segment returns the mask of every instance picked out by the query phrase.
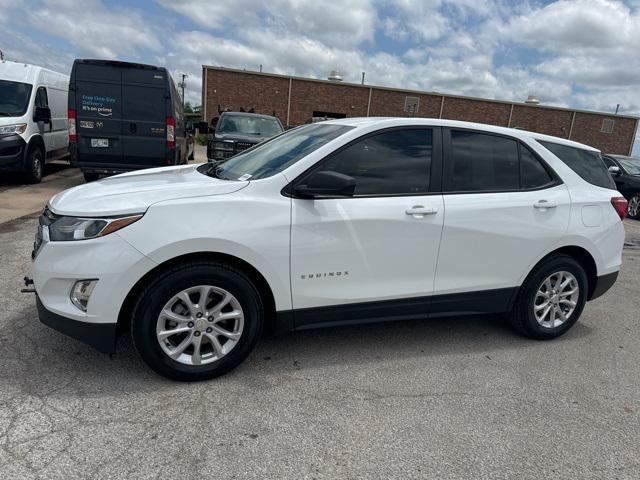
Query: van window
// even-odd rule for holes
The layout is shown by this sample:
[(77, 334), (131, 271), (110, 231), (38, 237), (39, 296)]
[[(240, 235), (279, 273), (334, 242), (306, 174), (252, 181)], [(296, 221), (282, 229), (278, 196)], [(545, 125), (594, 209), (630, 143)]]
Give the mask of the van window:
[(45, 87), (39, 87), (36, 93), (35, 104), (36, 107), (48, 107), (48, 101), (47, 92)]
[(355, 196), (388, 195), (412, 195), (428, 193), (432, 155), (432, 129), (396, 129), (366, 137), (356, 142), (332, 156), (317, 169), (338, 172), (352, 177), (356, 180)]
[(599, 152), (592, 151), (545, 141), (537, 141), (550, 151), (568, 166), (585, 181), (597, 186), (609, 189), (616, 189), (615, 184), (609, 173)]
[(462, 130), (451, 130), (451, 146), (448, 164), (445, 168), (444, 185), (446, 191), (455, 192), (471, 192), (517, 190), (520, 188), (518, 150), (518, 143), (514, 140), (494, 135)]

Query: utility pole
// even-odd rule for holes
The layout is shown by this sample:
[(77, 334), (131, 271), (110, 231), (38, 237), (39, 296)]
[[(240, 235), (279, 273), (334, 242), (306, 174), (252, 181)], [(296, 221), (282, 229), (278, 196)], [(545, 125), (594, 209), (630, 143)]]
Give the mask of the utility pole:
[(620, 107), (620, 104), (617, 104), (615, 112), (615, 115), (617, 115)]
[(4, 55), (2, 51), (0, 49), (0, 61), (4, 61)]
[(185, 80), (188, 75), (183, 73), (182, 75), (181, 73), (182, 79), (182, 80), (179, 84), (180, 89), (181, 87), (182, 93), (182, 99), (183, 109), (184, 111), (185, 103), (185, 88), (186, 84)]
[(365, 81), (365, 72), (362, 72), (362, 77), (361, 84), (364, 85)]

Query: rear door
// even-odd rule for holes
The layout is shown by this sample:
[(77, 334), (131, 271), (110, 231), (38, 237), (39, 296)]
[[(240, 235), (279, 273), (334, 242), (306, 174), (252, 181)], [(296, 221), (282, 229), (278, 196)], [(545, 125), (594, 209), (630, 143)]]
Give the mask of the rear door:
[[(486, 293), (485, 302), (473, 301), (474, 307), (486, 312), (501, 311), (509, 302), (513, 287), (519, 286), (524, 274), (566, 234), (571, 206), (567, 188), (545, 163), (523, 143), (512, 137), (465, 129), (444, 129), (443, 191), (445, 218), (437, 269), (434, 294), (458, 294), (467, 295), (471, 292)], [(434, 300), (432, 310), (433, 315), (452, 306)], [(462, 297), (444, 295), (442, 300), (455, 299), (458, 304)]]
[(167, 115), (168, 89), (167, 71), (143, 68), (123, 68), (122, 73), (122, 96), (123, 100), (122, 119), (122, 134), (123, 154), (125, 163), (141, 167), (162, 166), (167, 164), (166, 136), (165, 125)]
[(121, 135), (122, 125), (122, 106), (121, 69), (113, 65), (85, 63), (77, 62), (74, 66), (75, 72), (72, 78), (75, 82), (74, 102), (76, 111), (76, 128), (78, 136), (77, 152), (79, 166), (95, 164), (114, 166), (122, 165), (123, 156)]

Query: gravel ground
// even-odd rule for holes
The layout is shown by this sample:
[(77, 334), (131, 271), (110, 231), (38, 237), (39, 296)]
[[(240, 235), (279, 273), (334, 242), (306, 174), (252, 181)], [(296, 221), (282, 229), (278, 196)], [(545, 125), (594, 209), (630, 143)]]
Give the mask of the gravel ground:
[(229, 375), (208, 383), (188, 384), (173, 383), (151, 373), (137, 357), (127, 336), (120, 340), (117, 354), (111, 359), (38, 323), (33, 296), (18, 293), (22, 276), (29, 273), (29, 253), (36, 219), (33, 215), (0, 225), (0, 295), (7, 300), (0, 319), (0, 478), (56, 478), (224, 478), (290, 479), (384, 478), (619, 479), (640, 479), (640, 333), (638, 327), (640, 279), (640, 222), (627, 221), (629, 246), (625, 249), (623, 271), (610, 293), (588, 305), (581, 321), (563, 338), (548, 342), (531, 341), (513, 334), (500, 318), (463, 318), (395, 323), (301, 332), (263, 340), (245, 363)]

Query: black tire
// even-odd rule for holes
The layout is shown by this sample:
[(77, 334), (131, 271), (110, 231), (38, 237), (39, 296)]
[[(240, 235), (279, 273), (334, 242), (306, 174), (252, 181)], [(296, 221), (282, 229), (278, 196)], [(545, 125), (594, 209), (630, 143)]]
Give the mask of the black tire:
[[(220, 263), (208, 261), (196, 261), (174, 267), (157, 276), (143, 291), (133, 311), (131, 326), (131, 331), (135, 348), (147, 365), (159, 374), (172, 380), (185, 381), (198, 381), (212, 379), (228, 372), (240, 364), (254, 348), (262, 332), (264, 320), (263, 306), (259, 293), (249, 278), (242, 272), (230, 266)], [(244, 326), (238, 343), (225, 355), (211, 363), (196, 366), (183, 364), (169, 357), (160, 346), (156, 336), (156, 325), (161, 310), (172, 297), (184, 290), (199, 285), (211, 285), (222, 288), (232, 294), (239, 301), (244, 317)]]
[[(520, 333), (532, 339), (544, 340), (553, 339), (566, 333), (578, 320), (583, 310), (587, 298), (588, 282), (586, 274), (583, 268), (574, 258), (562, 254), (558, 254), (547, 258), (540, 262), (531, 272), (521, 287), (513, 309), (510, 315), (511, 324)], [(536, 294), (543, 281), (552, 274), (561, 271), (566, 271), (572, 274), (578, 282), (579, 294), (574, 311), (569, 318), (560, 325), (554, 328), (544, 327), (538, 323), (533, 310)]]
[(26, 175), (26, 179), (28, 183), (40, 183), (43, 177), (44, 165), (44, 157), (42, 149), (38, 146), (32, 146), (27, 154)]
[(636, 193), (629, 199), (629, 203), (628, 207), (627, 216), (632, 219), (640, 219), (640, 193)]
[(89, 183), (98, 180), (100, 176), (98, 173), (95, 173), (83, 172), (83, 175), (86, 183)]

